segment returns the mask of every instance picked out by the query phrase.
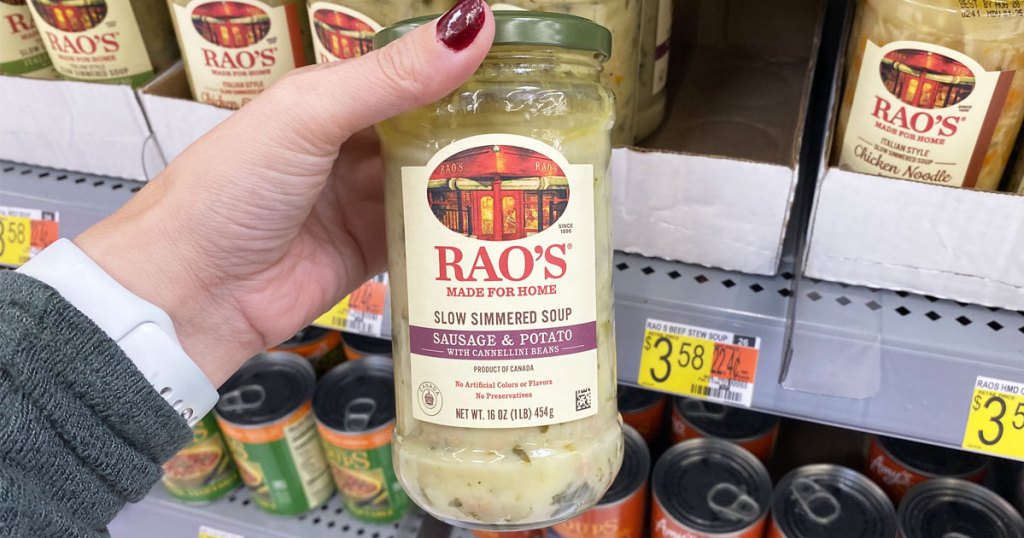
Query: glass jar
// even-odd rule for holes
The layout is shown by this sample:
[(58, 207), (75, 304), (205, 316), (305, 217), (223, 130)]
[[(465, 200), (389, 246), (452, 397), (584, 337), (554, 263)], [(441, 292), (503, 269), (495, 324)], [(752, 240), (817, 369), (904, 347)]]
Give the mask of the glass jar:
[(34, 23), (26, 0), (0, 1), (0, 21), (5, 21), (0, 26), (0, 75), (14, 75), (32, 78), (53, 79), (58, 75), (53, 68), (38, 29)]
[(660, 124), (665, 116), (667, 97), (665, 89), (669, 71), (669, 44), (672, 22), (673, 0), (642, 0), (642, 23), (639, 54), (639, 74), (637, 91), (634, 141), (638, 141), (650, 135)]
[(230, 109), (238, 109), (256, 97), (289, 71), (313, 63), (306, 8), (302, 0), (168, 0), (181, 50), (193, 98), (200, 102)]
[(839, 167), (857, 172), (946, 185), (996, 191), (1014, 144), (1024, 113), (1024, 77), (1018, 74), (1024, 67), (1024, 17), (998, 3), (951, 0), (860, 0), (847, 56), (846, 83), (833, 151)]
[(64, 2), (52, 0), (33, 0), (26, 2), (31, 10), (33, 19), (41, 34), (54, 68), (63, 79), (142, 86), (178, 59), (178, 49), (167, 11), (160, 0), (82, 0), (78, 2)]
[(640, 54), (641, 0), (503, 0), (492, 5), (494, 9), (517, 8), (536, 11), (571, 14), (589, 19), (605, 27), (611, 32), (613, 45), (611, 54), (604, 66), (601, 79), (615, 94), (615, 106), (616, 122), (610, 138), (614, 146), (627, 146), (634, 142), (635, 117)]
[(372, 49), (372, 37), (381, 28), (409, 18), (444, 12), (452, 5), (451, 0), (309, 0), (308, 7), (313, 42), (317, 63), (322, 63), (361, 56)]
[[(600, 499), (621, 466), (623, 441), (616, 401), (616, 368), (612, 310), (609, 199), (610, 130), (613, 123), (613, 96), (600, 81), (601, 64), (612, 46), (609, 32), (586, 19), (562, 14), (497, 11), (495, 44), (474, 77), (444, 99), (378, 124), (384, 161), (398, 417), (394, 441), (396, 470), (405, 489), (417, 504), (444, 522), (487, 530), (523, 530), (543, 527), (578, 514)], [(382, 46), (429, 19), (422, 18), (385, 29), (375, 36), (375, 46)]]

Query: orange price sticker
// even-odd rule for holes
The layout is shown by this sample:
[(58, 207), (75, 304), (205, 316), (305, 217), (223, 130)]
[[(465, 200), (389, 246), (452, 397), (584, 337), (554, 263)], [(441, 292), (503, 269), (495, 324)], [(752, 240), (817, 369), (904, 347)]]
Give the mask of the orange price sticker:
[(365, 283), (330, 310), (322, 315), (313, 322), (314, 325), (330, 329), (357, 333), (375, 337), (382, 336), (383, 323), (387, 298), (387, 274), (382, 274)]
[(46, 247), (58, 239), (59, 229), (58, 213), (34, 209), (0, 206), (0, 265), (16, 267), (22, 265)]
[(760, 345), (760, 338), (652, 319), (648, 319), (646, 323), (639, 370), (637, 378), (640, 385), (675, 394), (747, 406), (751, 405)]

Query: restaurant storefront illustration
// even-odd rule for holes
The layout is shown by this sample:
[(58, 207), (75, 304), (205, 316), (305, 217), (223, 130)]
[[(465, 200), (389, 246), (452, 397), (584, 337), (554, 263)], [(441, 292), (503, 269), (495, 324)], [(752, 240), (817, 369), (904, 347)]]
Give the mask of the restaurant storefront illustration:
[(192, 23), (199, 34), (206, 40), (216, 45), (229, 48), (239, 48), (251, 46), (263, 39), (270, 31), (271, 22), (269, 16), (258, 7), (236, 2), (210, 2), (196, 7), (192, 13)]
[(458, 153), (448, 158), (435, 169), (429, 179), (427, 195), (432, 212), (445, 227), (464, 235), (482, 240), (499, 241), (520, 239), (540, 232), (552, 226), (565, 211), (569, 197), (568, 181), (560, 167), (550, 159), (535, 151), (513, 146), (497, 145), (473, 148)]
[(313, 24), (317, 38), (326, 50), (335, 57), (341, 59), (353, 58), (367, 53), (372, 50), (372, 39), (376, 29), (366, 22), (356, 17), (331, 9), (319, 9), (313, 15)]
[(64, 32), (80, 32), (94, 28), (102, 22), (107, 13), (107, 5), (105, 0), (32, 0), (35, 9), (43, 20), (51, 27)]
[(966, 66), (960, 62), (940, 54), (915, 49), (901, 49), (886, 54), (881, 63), (880, 71), (883, 82), (887, 90), (906, 104), (925, 109), (940, 108), (954, 105), (966, 99), (974, 89), (975, 83), (974, 73)]

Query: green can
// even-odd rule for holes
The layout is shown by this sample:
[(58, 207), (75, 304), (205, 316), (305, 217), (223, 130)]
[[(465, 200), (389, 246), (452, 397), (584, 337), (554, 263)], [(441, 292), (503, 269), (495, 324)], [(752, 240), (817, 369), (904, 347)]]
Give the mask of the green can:
[(236, 467), (231, 458), (212, 412), (198, 422), (193, 429), (193, 441), (170, 460), (163, 465), (164, 473), (162, 482), (170, 495), (186, 503), (201, 504), (212, 502), (237, 489), (242, 483)]
[(273, 514), (294, 515), (303, 513), (325, 502), (335, 490), (317, 432), (312, 410), (312, 398), (315, 387), (315, 374), (309, 361), (300, 356), (285, 352), (268, 352), (252, 358), (220, 388), (221, 399), (214, 410), (244, 483), (251, 491), (251, 499), (261, 508)]
[(344, 364), (333, 369), (320, 381), (314, 400), (314, 407), (319, 431), (335, 482), (347, 511), (361, 521), (377, 524), (391, 523), (402, 518), (410, 503), (395, 474), (392, 462), (392, 434), (395, 423), (393, 361), (382, 357), (368, 357), (361, 360)]

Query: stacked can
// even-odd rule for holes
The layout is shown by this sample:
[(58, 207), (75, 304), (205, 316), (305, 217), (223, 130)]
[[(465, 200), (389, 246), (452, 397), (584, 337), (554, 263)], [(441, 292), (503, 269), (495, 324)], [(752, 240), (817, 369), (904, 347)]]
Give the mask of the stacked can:
[(648, 481), (651, 468), (651, 459), (649, 450), (642, 436), (630, 426), (624, 424), (624, 453), (622, 466), (610, 488), (594, 507), (580, 515), (564, 522), (554, 525), (549, 529), (548, 536), (552, 538), (637, 538), (643, 536), (647, 509)]
[(913, 487), (922, 482), (939, 477), (958, 478), (980, 484), (984, 478), (990, 459), (982, 455), (924, 444), (879, 436), (872, 436), (868, 450), (867, 473), (886, 493), (894, 503), (898, 504), (905, 494)]
[(652, 505), (651, 538), (676, 538), (682, 536), (698, 536), (704, 538), (761, 538), (765, 532), (772, 495), (772, 487), (769, 475), (763, 464), (748, 451), (732, 443), (716, 439), (696, 439), (677, 444), (662, 455), (655, 466), (652, 477)]
[(888, 538), (896, 535), (896, 515), (892, 504), (881, 489), (865, 476), (845, 467), (826, 464), (815, 464), (795, 469), (782, 478), (776, 486), (772, 509), (772, 520), (766, 538)]
[(649, 445), (654, 444), (659, 438), (661, 434), (668, 397), (661, 393), (619, 384), (617, 397), (619, 411), (624, 423), (636, 430)]
[(231, 458), (212, 412), (198, 422), (193, 429), (193, 441), (163, 465), (164, 475), (162, 481), (169, 494), (182, 501), (195, 504), (205, 504), (216, 500), (239, 487), (242, 483), (237, 470)]
[(300, 331), (287, 341), (275, 347), (271, 351), (284, 351), (303, 356), (311, 363), (318, 378), (321, 377), (344, 360), (341, 344), (342, 338), (340, 332), (311, 326)]
[(343, 364), (330, 371), (318, 385), (314, 401), (315, 415), (325, 451), (337, 487), (348, 512), (358, 519), (369, 523), (380, 524), (393, 522), (401, 519), (410, 502), (397, 480), (392, 463), (391, 441), (395, 423), (393, 364), (391, 360), (378, 357), (371, 357), (364, 360)]
[(392, 359), (392, 346), (391, 341), (352, 333), (343, 333), (342, 340), (345, 355), (348, 360), (354, 360), (374, 356), (382, 357)]
[(779, 417), (744, 409), (730, 407), (695, 399), (676, 397), (673, 402), (672, 425), (673, 441), (677, 443), (690, 439), (703, 438), (713, 438), (725, 440), (736, 444), (749, 451), (764, 463), (771, 460), (779, 428)]
[(215, 409), (217, 418), (244, 481), (251, 491), (251, 499), (266, 512), (284, 515), (293, 515), (305, 512), (325, 502), (334, 489), (317, 432), (312, 410), (312, 401), (315, 385), (315, 373), (306, 358), (286, 352), (268, 352), (252, 358), (220, 388), (221, 398)]
[(952, 478), (938, 478), (917, 485), (908, 492), (901, 503), (897, 514), (899, 537), (904, 538), (962, 538), (966, 537), (987, 538), (1024, 538), (1024, 521), (1011, 505), (992, 491), (974, 483)]

